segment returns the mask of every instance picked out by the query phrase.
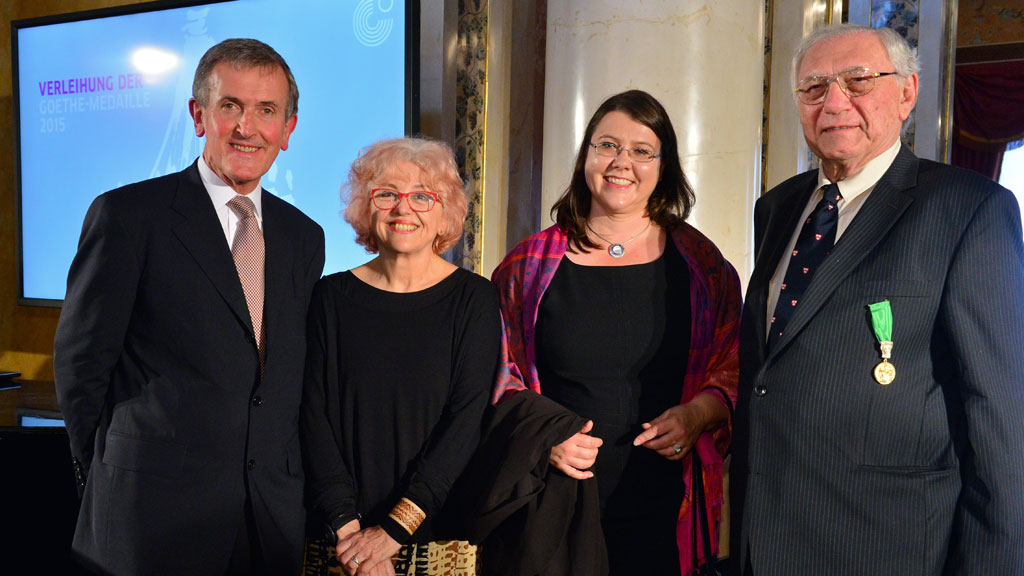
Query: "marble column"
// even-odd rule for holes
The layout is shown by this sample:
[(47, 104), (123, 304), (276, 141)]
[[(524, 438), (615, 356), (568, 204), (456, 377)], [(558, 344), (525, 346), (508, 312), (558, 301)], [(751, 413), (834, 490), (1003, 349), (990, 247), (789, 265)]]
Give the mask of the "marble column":
[(590, 115), (606, 97), (628, 89), (643, 89), (659, 99), (667, 109), (677, 132), (683, 168), (696, 192), (697, 202), (688, 221), (710, 237), (737, 269), (744, 286), (752, 268), (752, 208), (760, 190), (761, 170), (764, 30), (765, 2), (750, 0), (562, 0), (548, 3), (544, 113), (542, 224), (549, 224), (548, 210), (568, 184), (578, 146)]

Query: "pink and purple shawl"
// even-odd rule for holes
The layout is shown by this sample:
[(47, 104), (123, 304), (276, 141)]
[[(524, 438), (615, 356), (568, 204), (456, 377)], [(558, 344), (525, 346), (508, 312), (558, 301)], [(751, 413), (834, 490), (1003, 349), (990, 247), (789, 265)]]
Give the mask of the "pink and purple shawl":
[[(738, 341), (741, 306), (740, 283), (736, 272), (712, 242), (685, 221), (670, 231), (673, 243), (687, 264), (690, 276), (690, 296), (692, 323), (687, 366), (680, 403), (686, 403), (699, 393), (710, 393), (731, 408), (736, 402), (739, 370)], [(495, 404), (518, 390), (528, 389), (540, 393), (534, 346), (535, 326), (540, 302), (567, 249), (567, 237), (558, 226), (553, 226), (526, 239), (513, 249), (495, 270), (491, 279), (498, 289), (503, 323), (502, 357), (492, 399)], [(723, 460), (731, 440), (731, 422), (701, 435), (695, 446), (702, 463), (708, 512), (707, 525), (712, 526), (711, 539), (713, 552), (717, 554), (719, 529), (723, 502)], [(692, 478), (690, 458), (681, 462), (686, 492), (678, 517), (676, 532), (682, 574), (689, 574), (693, 568), (692, 523), (689, 513)]]

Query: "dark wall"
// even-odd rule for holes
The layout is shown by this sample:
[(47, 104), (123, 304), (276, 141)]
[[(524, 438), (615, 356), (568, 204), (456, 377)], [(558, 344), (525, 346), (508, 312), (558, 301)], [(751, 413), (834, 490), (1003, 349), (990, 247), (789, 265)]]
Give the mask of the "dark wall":
[(0, 428), (0, 538), (0, 566), (17, 567), (24, 574), (63, 574), (72, 575), (85, 573), (71, 561), (70, 550), (79, 504), (73, 476), (68, 438), (66, 432), (60, 428)]

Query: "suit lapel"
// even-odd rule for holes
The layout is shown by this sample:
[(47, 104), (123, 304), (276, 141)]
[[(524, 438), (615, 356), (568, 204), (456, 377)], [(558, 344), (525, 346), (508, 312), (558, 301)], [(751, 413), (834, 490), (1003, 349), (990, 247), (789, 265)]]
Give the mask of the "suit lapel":
[(273, 345), (275, 336), (281, 333), (280, 319), (287, 308), (288, 296), (294, 289), (289, 284), (293, 268), (289, 258), (298, 252), (289, 249), (290, 239), (280, 219), (281, 212), (280, 199), (264, 190), (262, 198), (263, 216), (263, 229), (265, 244), (265, 273), (264, 319), (266, 334), (266, 339), (265, 376), (264, 381), (273, 380), (268, 376), (274, 365), (273, 350), (281, 348)]
[(252, 331), (252, 325), (243, 291), (232, 256), (211, 200), (200, 179), (197, 164), (193, 163), (183, 174), (171, 207), (184, 218), (174, 228), (174, 233), (214, 286), (242, 324)]
[(818, 270), (786, 328), (785, 333), (773, 348), (771, 356), (786, 348), (789, 342), (810, 322), (840, 285), (879, 243), (913, 201), (913, 197), (904, 191), (915, 186), (918, 160), (904, 145), (893, 164), (878, 182), (859, 212), (844, 233), (830, 255)]

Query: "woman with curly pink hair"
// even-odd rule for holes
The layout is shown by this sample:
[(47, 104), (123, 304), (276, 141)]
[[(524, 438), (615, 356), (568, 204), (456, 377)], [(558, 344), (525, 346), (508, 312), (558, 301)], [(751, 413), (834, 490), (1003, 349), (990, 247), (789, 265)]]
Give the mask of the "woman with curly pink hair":
[[(500, 320), (495, 289), (486, 279), (450, 264), (439, 256), (460, 240), (468, 203), (451, 150), (443, 143), (417, 137), (381, 141), (365, 149), (353, 164), (344, 190), (344, 217), (357, 233), (356, 241), (377, 257), (360, 267), (323, 278), (316, 287), (310, 309), (307, 359), (301, 426), (312, 511), (321, 515), (336, 543), (335, 556), (349, 574), (386, 575), (414, 573), (421, 558), (439, 554), (475, 554), (475, 550), (439, 521), (448, 493), (478, 444), (482, 415), (496, 374), (500, 342)], [(476, 561), (457, 561), (472, 568)]]

